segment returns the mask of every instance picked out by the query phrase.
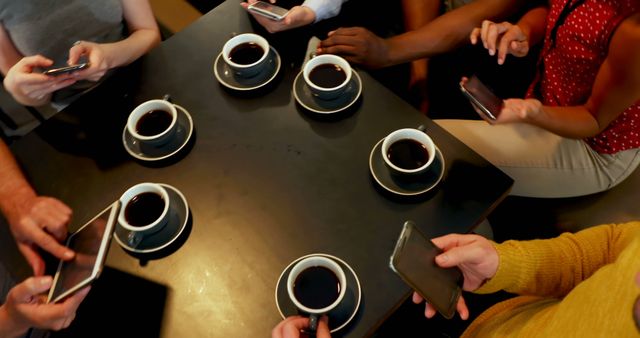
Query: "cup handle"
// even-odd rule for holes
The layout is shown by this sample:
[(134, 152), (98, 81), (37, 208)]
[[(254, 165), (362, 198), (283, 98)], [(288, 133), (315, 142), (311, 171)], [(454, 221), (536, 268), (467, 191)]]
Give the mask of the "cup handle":
[(320, 316), (321, 315), (315, 314), (310, 314), (309, 319), (309, 331), (314, 333), (317, 331), (318, 323)]
[(136, 232), (129, 232), (129, 233), (127, 236), (127, 242), (131, 247), (136, 248), (140, 243), (143, 237), (140, 233)]

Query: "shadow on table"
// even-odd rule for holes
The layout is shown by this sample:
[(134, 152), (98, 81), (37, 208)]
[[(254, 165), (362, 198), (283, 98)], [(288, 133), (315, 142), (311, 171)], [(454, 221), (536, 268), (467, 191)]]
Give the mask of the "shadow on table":
[(79, 308), (75, 319), (69, 328), (56, 332), (52, 332), (50, 337), (159, 337), (161, 332), (165, 306), (168, 296), (168, 287), (112, 268), (105, 267), (99, 279), (95, 281), (90, 292)]

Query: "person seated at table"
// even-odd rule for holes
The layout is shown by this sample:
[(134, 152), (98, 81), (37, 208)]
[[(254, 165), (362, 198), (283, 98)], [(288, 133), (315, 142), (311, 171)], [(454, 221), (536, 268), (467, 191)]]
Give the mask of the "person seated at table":
[(67, 236), (67, 225), (71, 216), (71, 209), (59, 200), (50, 197), (38, 196), (23, 176), (7, 146), (0, 140), (0, 208), (6, 219), (17, 246), (33, 270), (34, 276), (29, 278), (14, 286), (14, 281), (0, 261), (0, 286), (2, 286), (0, 299), (0, 337), (16, 337), (24, 335), (30, 327), (57, 330), (68, 327), (74, 318), (76, 310), (89, 291), (88, 287), (58, 304), (44, 304), (43, 294), (52, 286), (52, 276), (43, 276), (45, 269), (44, 261), (37, 251), (40, 247), (58, 258), (66, 260), (74, 259), (75, 253), (59, 243)]
[[(270, 19), (250, 11), (249, 12), (255, 19), (260, 24), (270, 33), (275, 33), (312, 24), (319, 21), (334, 17), (339, 14), (343, 3), (348, 0), (306, 0), (300, 5), (291, 7), (287, 15), (284, 19), (279, 21)], [(257, 2), (259, 0), (249, 0), (246, 2), (241, 2), (241, 6), (248, 10), (249, 5)], [(269, 0), (270, 3), (276, 4), (276, 0)]]
[[(503, 290), (520, 295), (494, 305), (479, 315), (465, 330), (463, 337), (501, 336), (582, 337), (624, 337), (637, 336), (640, 332), (640, 222), (636, 221), (623, 224), (607, 224), (589, 228), (577, 233), (566, 233), (552, 239), (523, 241), (512, 240), (497, 244), (477, 235), (461, 234), (451, 234), (431, 240), (445, 251), (435, 258), (436, 265), (447, 268), (457, 266), (464, 275), (463, 289), (477, 293), (491, 293)], [(292, 317), (280, 322), (272, 337), (297, 337), (308, 324), (304, 319)], [(457, 305), (457, 310), (461, 318), (466, 320), (470, 315), (464, 299), (460, 298)], [(430, 319), (437, 313), (428, 303), (425, 309), (425, 316)], [(416, 304), (422, 302), (421, 297), (414, 292), (413, 300)], [(430, 332), (422, 328), (411, 328), (413, 332), (419, 331)]]
[[(105, 1), (65, 0), (50, 1), (43, 3), (31, 0), (23, 1), (5, 1), (0, 7), (0, 69), (5, 77), (4, 86), (19, 103), (29, 106), (40, 106), (53, 102), (56, 109), (60, 110), (83, 92), (94, 86), (113, 69), (133, 62), (160, 42), (160, 33), (148, 0), (109, 0)], [(41, 73), (43, 69), (77, 64), (81, 62), (90, 62), (89, 68), (56, 76), (48, 76)]]

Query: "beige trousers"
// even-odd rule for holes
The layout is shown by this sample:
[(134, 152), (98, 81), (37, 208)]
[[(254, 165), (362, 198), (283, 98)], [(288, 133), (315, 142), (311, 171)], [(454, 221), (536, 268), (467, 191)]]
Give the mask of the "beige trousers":
[(585, 195), (607, 190), (618, 184), (631, 174), (640, 162), (640, 149), (632, 149), (609, 155), (596, 153), (585, 141), (561, 137), (538, 127), (526, 124), (491, 125), (481, 120), (433, 120), (439, 125), (514, 179), (511, 195), (548, 198), (568, 197)]

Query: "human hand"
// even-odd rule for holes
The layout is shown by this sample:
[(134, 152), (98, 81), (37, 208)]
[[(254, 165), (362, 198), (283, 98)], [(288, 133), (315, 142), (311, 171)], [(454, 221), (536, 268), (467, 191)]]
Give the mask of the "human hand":
[(508, 22), (495, 23), (488, 20), (484, 20), (480, 28), (477, 27), (473, 29), (470, 35), (471, 43), (475, 45), (480, 37), (485, 49), (489, 49), (489, 55), (496, 55), (496, 47), (498, 52), (498, 64), (503, 64), (507, 54), (511, 54), (517, 57), (521, 57), (526, 56), (529, 50), (529, 42), (527, 37), (518, 25), (514, 25)]
[(72, 76), (77, 79), (82, 79), (95, 82), (101, 79), (111, 67), (108, 62), (107, 57), (111, 49), (108, 44), (99, 44), (87, 41), (77, 41), (69, 51), (68, 65), (74, 65), (78, 63), (81, 56), (86, 56), (90, 65), (88, 68), (73, 72)]
[[(302, 330), (309, 327), (309, 318), (300, 316), (290, 316), (281, 321), (272, 331), (272, 338), (298, 338), (302, 336)], [(319, 320), (315, 338), (330, 338), (330, 331), (328, 325), (328, 316), (324, 316)]]
[(74, 319), (77, 308), (89, 292), (89, 287), (82, 289), (61, 302), (53, 304), (45, 304), (46, 298), (43, 294), (52, 287), (52, 278), (49, 276), (41, 277), (30, 277), (10, 290), (7, 296), (6, 301), (0, 308), (0, 333), (4, 333), (8, 336), (18, 336), (24, 334), (29, 328), (33, 327), (43, 329), (59, 330), (68, 327)]
[(18, 196), (14, 198), (14, 207), (12, 211), (7, 213), (7, 217), (11, 231), (16, 240), (18, 247), (32, 268), (36, 276), (42, 275), (45, 269), (44, 262), (37, 252), (37, 247), (44, 249), (60, 259), (68, 260), (74, 258), (74, 252), (59, 243), (67, 237), (67, 224), (71, 217), (72, 211), (68, 206), (55, 198), (30, 195), (26, 197)]
[[(316, 18), (315, 12), (311, 8), (304, 6), (294, 6), (285, 17), (284, 19), (279, 21), (270, 19), (250, 11), (249, 12), (259, 24), (263, 26), (268, 32), (273, 33), (284, 31), (313, 23)], [(249, 5), (258, 1), (256, 0), (248, 0), (248, 2), (241, 2), (241, 6), (246, 10), (248, 10)], [(275, 0), (270, 0), (271, 3), (275, 3)]]
[(352, 27), (350, 28), (340, 28), (329, 33), (327, 39), (321, 41), (317, 50), (317, 54), (335, 54), (343, 57), (350, 62), (356, 63), (371, 68), (380, 68), (388, 65), (388, 53), (389, 47), (387, 41), (377, 36), (373, 33), (366, 29), (361, 27)]
[(529, 122), (538, 119), (538, 116), (542, 114), (542, 103), (536, 99), (506, 99), (504, 102), (503, 108), (495, 123)]
[(43, 104), (49, 101), (52, 93), (60, 89), (68, 86), (76, 82), (75, 78), (68, 74), (64, 74), (57, 76), (47, 76), (35, 70), (38, 68), (46, 68), (53, 65), (53, 61), (41, 55), (29, 56), (23, 58), (10, 68), (4, 80), (5, 87), (16, 99), (19, 102), (26, 105), (38, 105)]
[[(448, 268), (456, 266), (461, 270), (464, 279), (463, 286), (463, 290), (468, 291), (472, 291), (477, 289), (487, 280), (493, 277), (497, 270), (499, 261), (498, 254), (492, 244), (484, 237), (477, 235), (471, 235), (451, 234), (441, 237), (433, 238), (432, 242), (444, 251), (441, 255), (436, 256), (435, 261), (437, 265), (444, 268)], [(469, 314), (468, 309), (462, 297), (460, 297), (456, 308), (462, 319), (466, 320)], [(433, 317), (437, 311), (427, 302), (425, 310), (425, 316), (429, 318)], [(421, 296), (414, 292), (413, 297), (414, 303), (419, 303), (423, 300)]]

